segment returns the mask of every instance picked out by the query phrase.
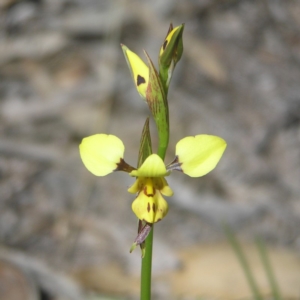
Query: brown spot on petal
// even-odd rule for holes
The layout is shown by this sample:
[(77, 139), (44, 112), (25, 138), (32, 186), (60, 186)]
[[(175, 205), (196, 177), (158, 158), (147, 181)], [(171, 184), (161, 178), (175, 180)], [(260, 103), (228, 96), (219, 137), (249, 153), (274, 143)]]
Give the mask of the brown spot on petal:
[(137, 77), (137, 86), (142, 85), (140, 84), (146, 83), (146, 82), (145, 78), (139, 75)]
[(149, 214), (151, 208), (150, 207), (150, 203), (148, 201), (147, 210)]
[(144, 187), (144, 191), (143, 189), (145, 195), (148, 197), (152, 197), (155, 195), (151, 194), (148, 194), (147, 191), (147, 187)]
[(125, 162), (123, 158), (120, 158), (120, 162), (118, 163), (117, 164), (117, 168), (113, 171), (123, 171), (129, 173), (134, 170), (135, 170), (137, 169), (129, 165)]
[(156, 211), (156, 207), (154, 202), (152, 205), (153, 212), (155, 213)]

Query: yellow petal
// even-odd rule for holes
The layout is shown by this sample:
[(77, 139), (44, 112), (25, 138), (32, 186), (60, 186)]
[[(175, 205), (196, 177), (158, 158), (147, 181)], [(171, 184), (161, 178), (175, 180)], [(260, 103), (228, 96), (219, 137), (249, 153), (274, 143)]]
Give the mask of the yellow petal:
[(141, 96), (141, 97), (145, 99), (146, 97), (146, 90), (148, 85), (149, 77), (149, 69), (147, 65), (143, 62), (141, 58), (124, 45), (121, 45), (124, 54), (131, 73), (133, 80), (138, 92)]
[(132, 209), (133, 211), (140, 220), (143, 220), (149, 223), (154, 223), (159, 221), (165, 217), (168, 211), (168, 205), (167, 203), (160, 193), (156, 191), (156, 193), (152, 196), (147, 195), (142, 191), (141, 191), (138, 196), (133, 202), (132, 205)]
[(143, 189), (143, 188), (146, 183), (146, 178), (140, 177), (138, 178), (137, 178), (133, 185), (128, 189), (128, 192), (134, 194), (138, 192), (142, 189)]
[(208, 173), (215, 168), (227, 146), (225, 141), (221, 138), (216, 136), (208, 135), (198, 135), (194, 137), (187, 137), (179, 141), (176, 146), (176, 156), (178, 157), (178, 161), (181, 165), (180, 167), (184, 173), (192, 177), (199, 177), (204, 175)]
[(97, 176), (104, 176), (112, 172), (117, 169), (117, 165), (123, 157), (124, 153), (124, 145), (122, 141), (117, 137), (113, 135), (100, 134), (96, 134), (83, 139), (79, 147), (81, 159), (88, 170), (92, 173)]
[(166, 196), (171, 196), (173, 195), (173, 191), (172, 190), (169, 186), (165, 178), (161, 177), (159, 178), (152, 178), (154, 188), (160, 191), (161, 193), (162, 194)]
[(147, 158), (142, 165), (138, 170), (135, 170), (130, 173), (131, 176), (140, 177), (163, 177), (169, 174), (166, 169), (165, 165), (162, 159), (156, 154), (151, 154), (151, 155), (147, 157)]

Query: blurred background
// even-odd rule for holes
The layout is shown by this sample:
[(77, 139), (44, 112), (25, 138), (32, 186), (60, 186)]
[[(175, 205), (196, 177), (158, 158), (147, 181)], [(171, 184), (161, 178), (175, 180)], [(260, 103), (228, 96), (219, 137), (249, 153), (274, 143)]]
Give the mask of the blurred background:
[[(134, 180), (123, 173), (115, 173), (103, 178), (96, 178), (85, 169), (79, 157), (78, 146), (83, 137), (97, 133), (108, 133), (120, 136), (126, 147), (125, 160), (132, 165), (136, 164), (141, 130), (149, 111), (134, 87), (120, 46), (122, 42), (142, 57), (144, 48), (155, 63), (170, 23), (176, 26), (184, 22), (184, 54), (175, 71), (169, 94), (171, 138), (166, 162), (172, 161), (176, 142), (185, 136), (204, 133), (222, 136), (228, 143), (228, 147), (218, 167), (204, 178), (189, 178), (177, 172), (167, 179), (175, 194), (168, 200), (170, 208), (167, 217), (155, 226), (153, 269), (153, 299), (250, 299), (252, 295), (238, 260), (228, 242), (222, 224), (226, 221), (242, 244), (261, 292), (266, 297), (270, 297), (270, 289), (253, 241), (258, 235), (265, 243), (284, 299), (299, 299), (300, 295), (300, 20), (300, 2), (293, 0), (203, 0), (199, 1), (69, 0), (0, 0), (0, 296), (0, 300), (20, 300), (139, 299), (140, 250), (129, 255), (129, 249), (137, 233), (137, 220), (131, 210), (132, 195), (126, 192)], [(152, 123), (154, 150), (157, 144), (155, 129)]]

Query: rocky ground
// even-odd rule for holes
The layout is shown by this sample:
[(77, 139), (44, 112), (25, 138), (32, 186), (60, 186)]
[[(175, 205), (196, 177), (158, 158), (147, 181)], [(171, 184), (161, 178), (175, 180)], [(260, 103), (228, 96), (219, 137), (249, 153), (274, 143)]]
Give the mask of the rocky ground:
[[(155, 299), (194, 299), (203, 295), (207, 299), (242, 299), (251, 295), (232, 253), (226, 244), (222, 223), (228, 223), (253, 257), (252, 240), (259, 234), (270, 250), (284, 297), (298, 300), (300, 293), (299, 255), (300, 236), (300, 1), (264, 0), (145, 1), (123, 0), (114, 1), (96, 0), (1, 0), (0, 6), (0, 255), (3, 261), (0, 265), (0, 281), (5, 282), (9, 263), (17, 279), (23, 274), (24, 278), (15, 280), (21, 289), (22, 299), (93, 299), (90, 293), (115, 296), (124, 299), (138, 299), (139, 250), (129, 255), (129, 249), (136, 234), (136, 220), (130, 208), (133, 197), (125, 191), (133, 180), (124, 174), (115, 173), (104, 178), (96, 178), (85, 170), (78, 154), (78, 145), (83, 137), (102, 132), (114, 134), (122, 139), (126, 147), (125, 160), (135, 165), (141, 130), (149, 111), (134, 88), (120, 45), (124, 44), (142, 56), (145, 48), (154, 62), (171, 21), (175, 25), (185, 22), (183, 57), (176, 69), (169, 93), (171, 137), (167, 161), (173, 159), (175, 143), (184, 136), (205, 133), (222, 136), (229, 144), (219, 166), (207, 177), (192, 179), (176, 172), (167, 180), (175, 193), (169, 200), (170, 208), (168, 216), (155, 227), (154, 290)], [(0, 299), (21, 299), (18, 293), (8, 297), (5, 293), (16, 292), (14, 288), (1, 291)], [(257, 274), (265, 296), (269, 293), (259, 270)]]

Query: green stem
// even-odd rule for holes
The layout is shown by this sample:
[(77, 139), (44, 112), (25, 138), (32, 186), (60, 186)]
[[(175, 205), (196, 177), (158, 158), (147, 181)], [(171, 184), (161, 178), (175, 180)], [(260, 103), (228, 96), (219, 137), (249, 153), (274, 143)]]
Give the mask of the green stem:
[(145, 255), (142, 259), (141, 274), (141, 282), (140, 299), (143, 300), (150, 300), (151, 298), (151, 283), (152, 263), (152, 259), (153, 239), (153, 235), (154, 225), (153, 223), (152, 229), (149, 234), (145, 241), (145, 249), (146, 247)]
[(168, 92), (168, 87), (167, 83), (168, 77), (168, 71), (166, 70), (165, 69), (163, 74), (162, 70), (163, 71), (160, 67), (159, 72), (159, 77), (163, 86), (163, 88), (166, 93), (167, 96)]
[(158, 152), (157, 154), (164, 160), (166, 154), (167, 146), (168, 145), (159, 145)]

